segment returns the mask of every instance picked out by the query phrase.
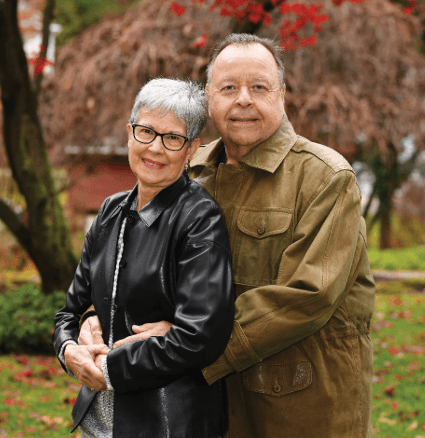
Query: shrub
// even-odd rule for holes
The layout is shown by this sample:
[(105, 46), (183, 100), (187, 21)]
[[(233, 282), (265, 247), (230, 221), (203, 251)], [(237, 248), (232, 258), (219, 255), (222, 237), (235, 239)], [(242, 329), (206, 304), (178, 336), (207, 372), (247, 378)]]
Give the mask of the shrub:
[(53, 353), (53, 348), (51, 342), (51, 337), (54, 326), (54, 316), (57, 311), (65, 305), (66, 296), (64, 292), (56, 292), (47, 296), (43, 295), (39, 289), (32, 285), (25, 285), (15, 290), (8, 290), (0, 295), (0, 350), (2, 353), (11, 352), (24, 352)]

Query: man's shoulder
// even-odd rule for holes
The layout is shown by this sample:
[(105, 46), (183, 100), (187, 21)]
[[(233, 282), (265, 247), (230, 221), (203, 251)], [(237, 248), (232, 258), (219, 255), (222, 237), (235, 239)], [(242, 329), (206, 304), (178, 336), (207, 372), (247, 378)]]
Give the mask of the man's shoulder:
[(342, 170), (348, 170), (353, 171), (352, 167), (344, 157), (338, 152), (331, 148), (318, 143), (313, 142), (301, 136), (298, 136), (298, 139), (295, 145), (293, 146), (292, 151), (296, 153), (304, 153), (308, 154), (321, 162), (325, 165), (329, 167), (335, 172)]

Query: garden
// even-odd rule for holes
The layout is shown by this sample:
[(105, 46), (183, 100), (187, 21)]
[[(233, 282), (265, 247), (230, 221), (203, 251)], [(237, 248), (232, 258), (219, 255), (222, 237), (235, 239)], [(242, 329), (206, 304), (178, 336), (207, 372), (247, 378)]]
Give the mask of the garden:
[[(71, 410), (81, 385), (65, 373), (54, 356), (50, 341), (53, 325), (53, 314), (64, 304), (65, 296), (61, 291), (45, 297), (40, 291), (37, 285), (35, 272), (28, 263), (23, 270), (7, 269), (2, 272), (0, 279), (0, 391), (0, 438), (11, 437), (49, 437), (70, 436), (71, 426)], [(373, 419), (375, 438), (425, 438), (425, 279), (415, 278), (401, 281), (377, 281), (376, 304), (371, 329), (375, 352), (374, 359)], [(425, 273), (425, 254), (423, 246), (379, 251), (373, 243), (375, 238), (372, 233), (370, 253), (372, 268), (376, 270), (402, 269)]]

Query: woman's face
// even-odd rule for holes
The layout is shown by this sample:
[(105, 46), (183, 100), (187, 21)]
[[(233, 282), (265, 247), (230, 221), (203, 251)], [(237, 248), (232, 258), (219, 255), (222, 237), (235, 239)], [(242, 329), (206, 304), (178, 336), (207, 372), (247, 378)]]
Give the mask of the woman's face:
[[(133, 133), (132, 126), (127, 123), (129, 156), (129, 162), (131, 169), (136, 176), (139, 184), (139, 191), (145, 191), (145, 193), (152, 193), (154, 197), (158, 192), (167, 187), (179, 179), (187, 163), (193, 156), (200, 144), (200, 138), (193, 140), (190, 147), (185, 144), (182, 149), (178, 151), (174, 151), (166, 149), (163, 144), (160, 136), (157, 136), (154, 141), (148, 144), (141, 143), (135, 140)], [(181, 121), (171, 112), (163, 114), (161, 109), (150, 110), (142, 109), (139, 114), (139, 118), (136, 124), (147, 126), (159, 133), (172, 133), (186, 136), (186, 125)]]

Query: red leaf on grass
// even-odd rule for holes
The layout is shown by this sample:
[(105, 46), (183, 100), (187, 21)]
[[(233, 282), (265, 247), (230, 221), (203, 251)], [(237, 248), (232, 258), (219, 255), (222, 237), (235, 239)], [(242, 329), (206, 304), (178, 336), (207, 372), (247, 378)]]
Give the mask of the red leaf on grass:
[(8, 398), (4, 400), (4, 403), (7, 405), (14, 405), (16, 403), (16, 399), (12, 398)]
[(385, 388), (384, 392), (389, 396), (393, 396), (395, 395), (395, 391), (394, 386), (395, 385), (391, 384)]

